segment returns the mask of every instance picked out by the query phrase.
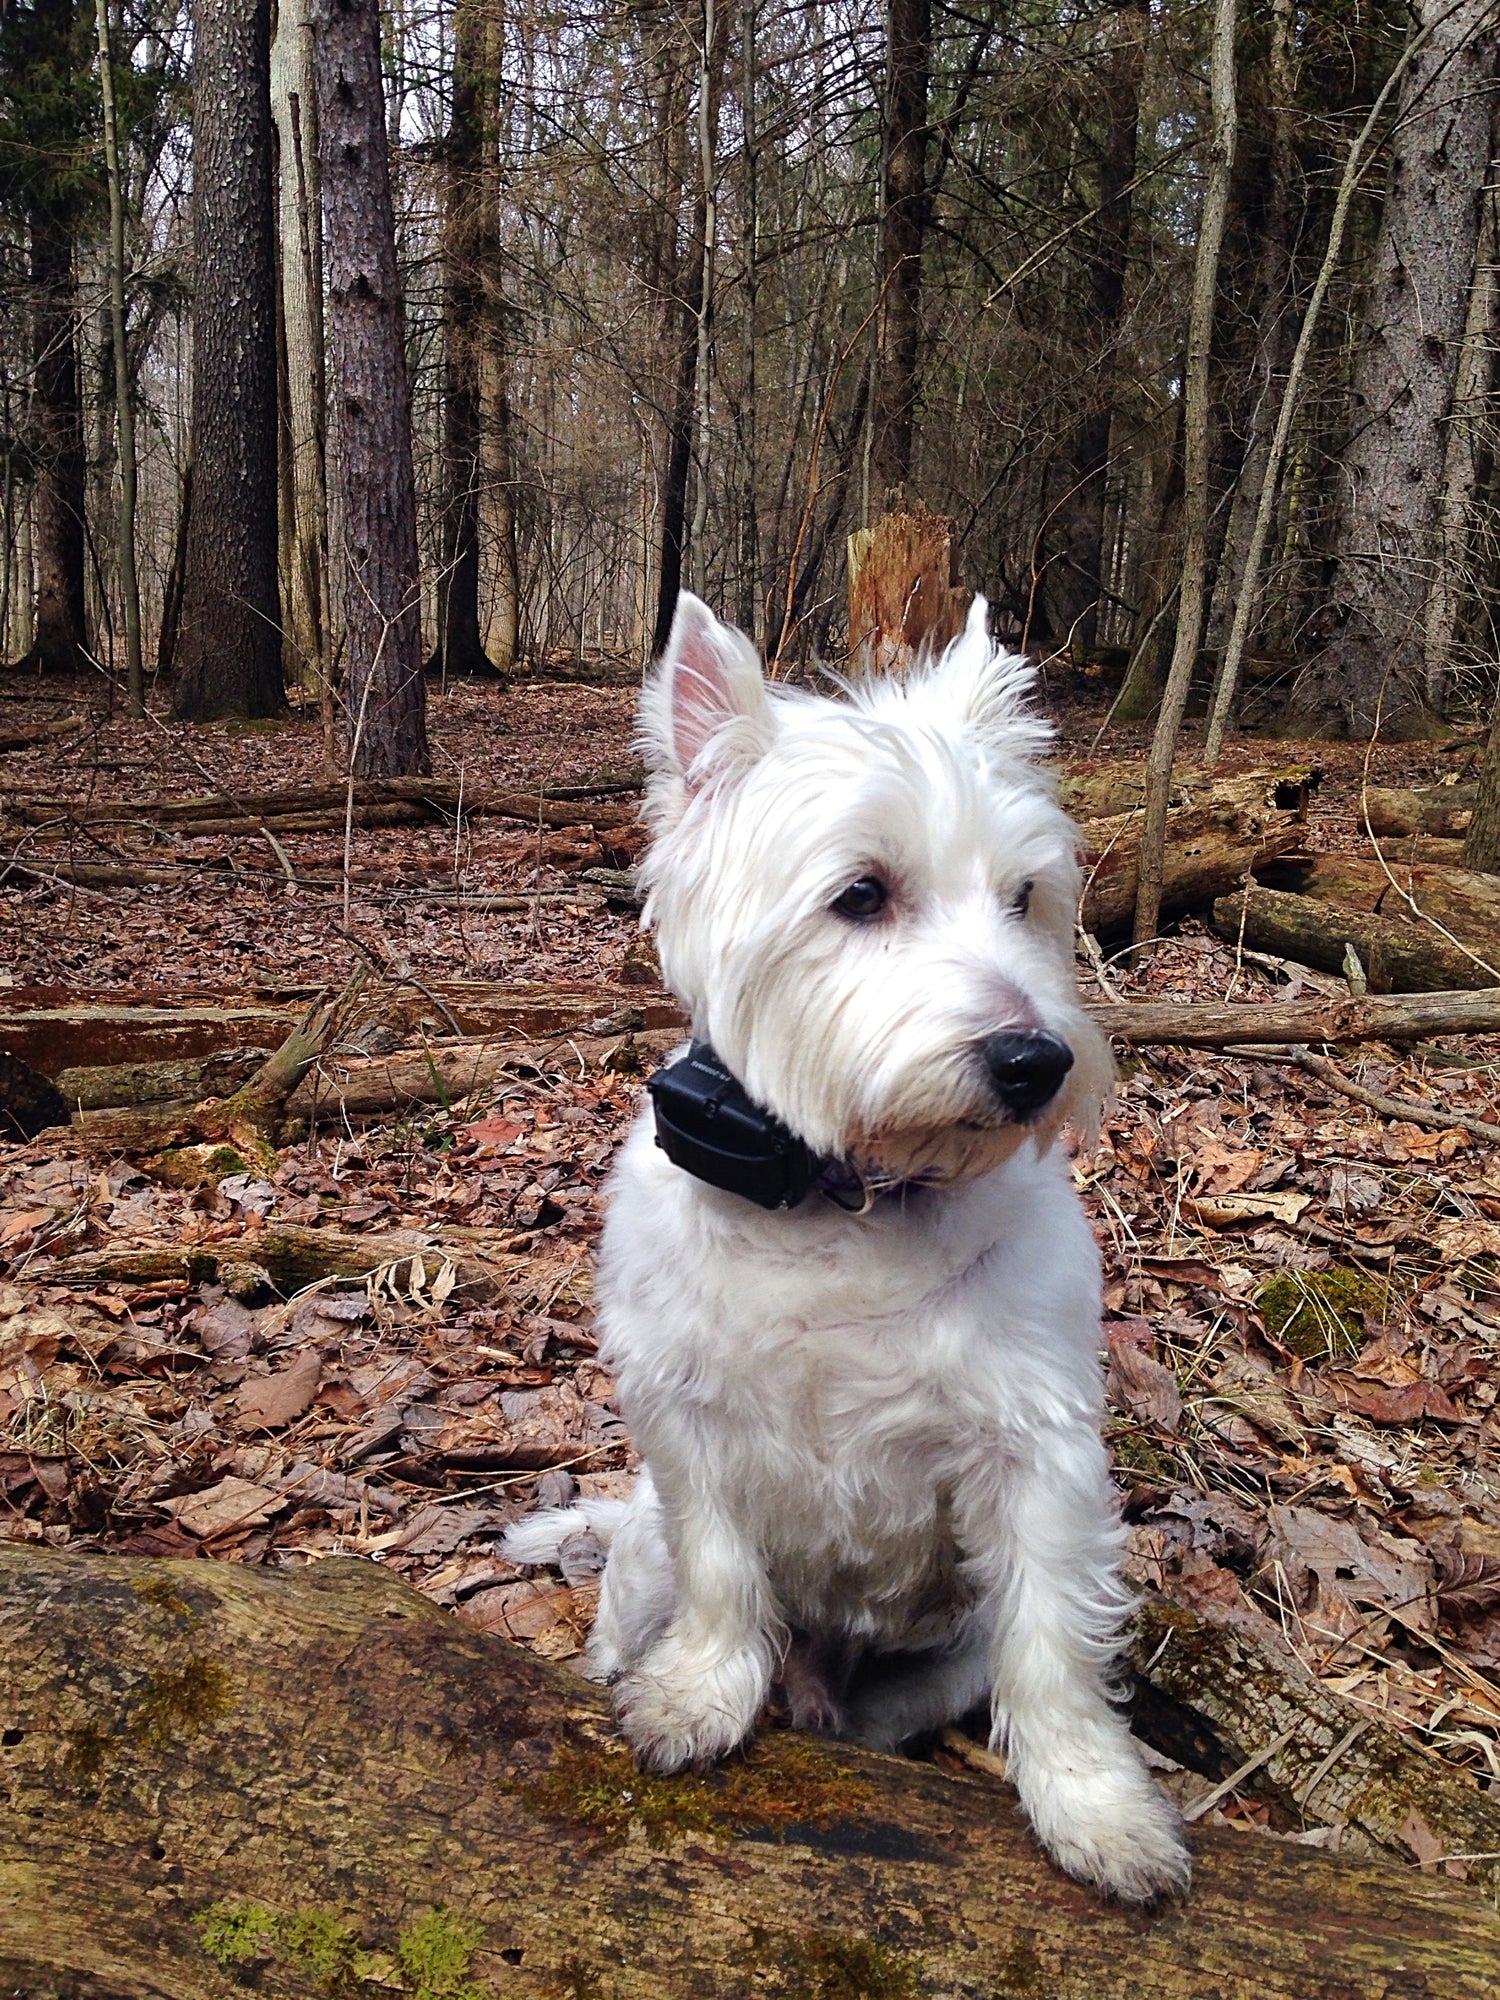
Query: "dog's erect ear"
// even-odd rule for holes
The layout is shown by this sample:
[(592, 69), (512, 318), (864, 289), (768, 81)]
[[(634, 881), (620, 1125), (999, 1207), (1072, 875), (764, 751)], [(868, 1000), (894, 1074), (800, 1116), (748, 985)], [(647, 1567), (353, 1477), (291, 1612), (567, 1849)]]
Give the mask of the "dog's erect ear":
[(976, 594), (962, 633), (947, 647), (933, 669), (932, 686), (944, 707), (991, 749), (1021, 759), (1032, 759), (1045, 751), (1052, 737), (1051, 726), (1030, 707), (1028, 698), (1036, 673), (1027, 658), (996, 646), (989, 634), (987, 600)]
[(702, 753), (712, 744), (715, 748), (714, 765), (755, 757), (764, 746), (769, 715), (764, 679), (757, 653), (742, 633), (718, 620), (701, 600), (685, 591), (679, 596), (668, 644), (649, 678), (641, 701), (645, 755), (658, 779), (674, 792), (679, 785), (689, 792), (707, 776)]

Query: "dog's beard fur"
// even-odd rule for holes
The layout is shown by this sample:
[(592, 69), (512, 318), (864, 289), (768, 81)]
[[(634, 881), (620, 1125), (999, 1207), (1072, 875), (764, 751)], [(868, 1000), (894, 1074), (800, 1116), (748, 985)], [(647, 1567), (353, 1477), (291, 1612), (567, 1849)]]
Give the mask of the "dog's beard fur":
[[(1174, 1813), (1146, 1776), (1111, 1699), (1127, 1598), (1119, 1577), (1121, 1533), (1099, 1436), (1099, 1259), (1055, 1143), (1068, 1120), (1087, 1131), (1112, 1080), (1108, 1049), (1079, 1008), (1071, 960), (1078, 877), (1075, 834), (1034, 760), (1048, 733), (1025, 705), (1028, 669), (989, 644), (980, 603), (956, 646), (902, 684), (871, 680), (836, 701), (767, 687), (749, 644), (688, 597), (642, 703), (653, 841), (641, 871), (667, 980), (744, 1088), (814, 1149), (900, 1191), (853, 1216), (816, 1194), (791, 1215), (768, 1215), (669, 1166), (640, 1119), (613, 1180), (598, 1286), (604, 1345), (644, 1467), (629, 1503), (591, 1502), (519, 1525), (507, 1543), (516, 1560), (548, 1559), (580, 1527), (613, 1537), (588, 1657), (642, 1762), (658, 1770), (711, 1761), (748, 1734), (779, 1670), (796, 1720), (888, 1749), (985, 1701), (1036, 1833), (1063, 1867), (1117, 1895), (1141, 1901), (1186, 1883), (1188, 1862)], [(1060, 1037), (1075, 1058), (1061, 1090), (1030, 1121), (1007, 1118), (983, 1051), (988, 1036), (1038, 1030)], [(887, 907), (859, 922), (833, 908), (847, 886), (868, 876), (890, 886)]]

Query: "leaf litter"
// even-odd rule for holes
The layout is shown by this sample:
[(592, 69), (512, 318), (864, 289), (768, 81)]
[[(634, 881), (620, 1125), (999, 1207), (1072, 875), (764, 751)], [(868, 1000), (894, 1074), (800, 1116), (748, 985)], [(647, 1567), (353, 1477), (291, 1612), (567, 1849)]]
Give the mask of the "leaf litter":
[[(497, 1554), (504, 1524), (533, 1505), (628, 1490), (634, 1462), (596, 1346), (589, 1261), (608, 1165), (638, 1102), (641, 1078), (585, 1065), (562, 1044), (465, 1099), (312, 1133), (279, 1151), (274, 1172), (173, 1188), (129, 1158), (93, 1164), (64, 1132), (0, 1148), (0, 1536), (27, 1543), (288, 1566), (346, 1554), (382, 1563), (461, 1617), (556, 1660), (576, 1659), (588, 1631), (603, 1552), (583, 1536), (557, 1572), (516, 1570)], [(1164, 1049), (1129, 1054), (1098, 1149), (1074, 1169), (1105, 1253), (1108, 1432), (1129, 1530), (1131, 1579), (1195, 1609), (1208, 1603), (1279, 1634), (1324, 1684), (1484, 1787), (1500, 1788), (1500, 1158), (1467, 1134), (1379, 1116), (1273, 1055)], [(88, 894), (62, 886), (0, 882), (12, 996), (245, 994), (275, 982), (341, 980), (352, 959), (340, 898), (287, 884), (251, 832), (188, 842), (200, 872), (177, 884)], [(490, 820), (353, 832), (349, 930), (413, 979), (629, 982), (635, 920), (581, 888), (592, 845)], [(631, 691), (524, 684), (501, 692), (459, 685), (433, 701), (439, 764), (481, 783), (578, 785), (630, 763)], [(92, 738), (95, 763), (38, 749), (7, 761), (6, 791), (84, 799), (312, 782), (320, 773), (316, 725), (305, 718), (270, 734), (104, 721)], [(1188, 922), (1141, 969), (1080, 967), (1086, 989), (1140, 1000), (1254, 1001), (1345, 989), (1304, 968), (1254, 960)], [(1500, 1112), (1500, 1038), (1467, 1038), (1450, 1049), (1366, 1046), (1335, 1052), (1343, 1073), (1375, 1090), (1492, 1119)], [(256, 1242), (282, 1225), (354, 1235), (418, 1229), (442, 1245), (280, 1296), (256, 1260)], [(60, 1285), (48, 1269), (76, 1251), (217, 1249), (219, 1278)], [(1358, 850), (1355, 763), (1318, 745), (1331, 774), (1314, 808), (1312, 845)], [(472, 1298), (448, 1253), (458, 1233), (510, 1245), (512, 1277), (498, 1297)], [(1371, 776), (1412, 784), (1440, 768), (1431, 746), (1379, 748)], [(286, 833), (298, 875), (344, 867), (343, 838)], [(147, 826), (110, 830), (115, 853), (159, 855), (168, 835)], [(84, 851), (67, 827), (13, 834), (26, 853)], [(463, 896), (551, 892), (521, 912), (466, 911)], [(1204, 1817), (1253, 1827), (1265, 1809), (1231, 1795)], [(458, 900), (438, 906), (410, 890), (444, 873)], [(1204, 1781), (1167, 1774), (1189, 1800)]]

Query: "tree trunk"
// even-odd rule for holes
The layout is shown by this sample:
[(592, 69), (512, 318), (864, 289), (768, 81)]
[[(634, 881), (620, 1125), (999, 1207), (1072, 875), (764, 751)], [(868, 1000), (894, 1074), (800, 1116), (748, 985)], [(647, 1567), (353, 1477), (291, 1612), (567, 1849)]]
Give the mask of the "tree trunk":
[(326, 540), (324, 360), (320, 183), (311, 31), (304, 0), (279, 0), (271, 56), (271, 94), (277, 141), (280, 299), (285, 361), (282, 490), (282, 598), (291, 674), (303, 685), (320, 688), (327, 668), (324, 611)]
[(1375, 257), (1351, 391), (1351, 436), (1341, 458), (1339, 489), (1346, 497), (1334, 546), (1321, 649), (1297, 681), (1291, 710), (1301, 725), (1367, 739), (1379, 725), (1386, 736), (1421, 734), (1423, 726), (1423, 624), (1442, 487), (1444, 425), (1453, 399), (1474, 265), (1490, 120), (1488, 86), (1495, 63), (1496, 35), (1491, 0), (1419, 0), (1414, 17), (1430, 34), (1403, 77)]
[(35, 2000), (220, 2000), (248, 1980), (270, 1997), (392, 1990), (431, 2000), (494, 2000), (556, 1992), (638, 2000), (775, 1991), (809, 1996), (940, 1993), (964, 2000), (1031, 1991), (1054, 2000), (1186, 2000), (1253, 1989), (1258, 2000), (1378, 2000), (1400, 1991), (1474, 2000), (1492, 1992), (1500, 1925), (1471, 1886), (1230, 1832), (1197, 1832), (1196, 1881), (1185, 1911), (1150, 1918), (1104, 1905), (1045, 1865), (1000, 1783), (769, 1730), (745, 1758), (704, 1776), (644, 1780), (608, 1723), (602, 1696), (568, 1673), (446, 1614), (372, 1564), (337, 1559), (280, 1573), (226, 1562), (144, 1562), (31, 1548), (0, 1551), (13, 1889), (0, 1905), (0, 1964), (8, 1987)]
[(137, 467), (134, 412), (127, 345), (124, 197), (119, 150), (107, 0), (95, 0), (103, 131), (110, 223), (107, 261), (114, 374), (116, 431), (120, 476), (120, 512), (118, 534), (118, 556), (124, 605), (127, 697), (130, 714), (139, 717), (145, 715), (145, 687), (141, 629), (141, 607), (136, 555)]
[(1209, 367), (1219, 263), (1236, 141), (1235, 43), (1236, 0), (1216, 0), (1210, 61), (1213, 132), (1195, 262), (1183, 399), (1184, 545), (1175, 645), (1148, 761), (1145, 818), (1142, 834), (1134, 938), (1138, 946), (1155, 938), (1162, 900), (1165, 831), (1173, 760), (1201, 635), (1206, 596), (1209, 501)]
[(1484, 751), (1472, 816), (1466, 834), (1462, 861), (1467, 868), (1488, 873), (1500, 873), (1500, 695), (1498, 695)]
[(1112, 417), (1111, 392), (1116, 370), (1115, 346), (1121, 321), (1129, 249), (1139, 116), (1139, 83), (1149, 20), (1143, 0), (1126, 0), (1107, 25), (1112, 44), (1105, 69), (1103, 141), (1099, 161), (1099, 203), (1088, 259), (1087, 355), (1081, 360), (1089, 404), (1076, 426), (1061, 469), (1066, 491), (1060, 507), (1062, 538), (1048, 569), (1045, 597), (1048, 631), (1055, 647), (1070, 643), (1086, 652), (1095, 645), (1105, 569), (1104, 533), (1107, 474)]
[(196, 487), (188, 527), (172, 711), (180, 721), (274, 715), (284, 708), (278, 566), (277, 396), (272, 126), (269, 93), (269, 0), (197, 0), (194, 8), (193, 213), (195, 268), (191, 418)]
[(930, 203), (927, 181), (928, 102), (931, 56), (931, 0), (888, 0), (886, 86), (883, 124), (882, 203), (877, 278), (880, 290), (871, 417), (872, 505), (880, 512), (892, 507), (911, 479), (921, 326), (921, 264)]
[[(80, 404), (76, 331), (77, 301), (72, 258), (72, 222), (66, 206), (39, 194), (30, 205), (33, 385), (30, 409), (31, 442), (36, 461), (32, 539), (35, 568), (32, 645), (23, 665), (43, 673), (73, 674), (87, 667), (84, 562), (85, 463)], [(58, 43), (54, 59), (63, 66), (72, 14), (66, 0), (46, 0), (45, 12)]]
[(479, 624), (482, 357), (485, 341), (484, 278), (483, 274), (486, 140), (484, 109), (493, 89), (485, 75), (485, 30), (479, 0), (458, 0), (454, 13), (455, 44), (451, 117), (444, 148), (441, 252), (443, 313), (442, 564), (437, 593), (437, 643), (430, 669), (446, 676), (494, 675), (495, 667), (484, 652)]
[(429, 766), (421, 653), (421, 612), (410, 408), (381, 69), (380, 18), (377, 0), (313, 0), (312, 17), (323, 184), (332, 368), (331, 400), (337, 424), (340, 546), (336, 566), (347, 666), (350, 751), (354, 772), (369, 777), (423, 773)]
[(519, 655), (521, 594), (516, 528), (516, 460), (511, 402), (511, 347), (502, 253), (501, 223), (503, 186), (505, 13), (502, 0), (491, 0), (484, 10), (484, 57), (482, 67), (489, 121), (481, 166), (483, 323), (480, 358), (481, 388), (481, 462), (480, 513), (481, 549), (487, 552), (489, 568), (488, 607), (483, 636), (483, 650), (499, 671), (512, 669)]

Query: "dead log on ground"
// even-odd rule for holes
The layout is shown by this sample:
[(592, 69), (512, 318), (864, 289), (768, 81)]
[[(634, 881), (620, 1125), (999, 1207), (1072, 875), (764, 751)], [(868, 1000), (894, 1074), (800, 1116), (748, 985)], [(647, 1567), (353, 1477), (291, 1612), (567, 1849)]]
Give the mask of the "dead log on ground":
[[(1188, 764), (1174, 769), (1169, 805), (1271, 805), (1280, 811), (1305, 815), (1310, 797), (1323, 776), (1318, 766), (1302, 763), (1273, 765), (1229, 776), (1217, 770), (1204, 772)], [(1143, 810), (1145, 790), (1144, 759), (1098, 761), (1094, 757), (1062, 761), (1057, 765), (1060, 803), (1079, 822), (1109, 819), (1127, 812)]]
[(84, 1251), (31, 1269), (50, 1284), (88, 1290), (104, 1284), (226, 1283), (237, 1295), (268, 1284), (285, 1298), (322, 1279), (359, 1279), (417, 1258), (430, 1272), (446, 1260), (455, 1266), (454, 1297), (465, 1303), (485, 1303), (508, 1298), (525, 1274), (527, 1235), (446, 1228), (441, 1235), (416, 1229), (358, 1232), (272, 1222), (234, 1237), (217, 1237), (211, 1242)]
[[(1500, 1033), (1500, 985), (1474, 990), (1217, 1006), (1201, 1004), (1088, 1002), (1085, 1009), (1106, 1033), (1130, 1046), (1229, 1047), (1247, 1045), (1339, 1044), (1373, 1040), (1401, 1043), (1439, 1036)], [(1223, 935), (1237, 935), (1241, 897), (1224, 899), (1232, 916), (1233, 932), (1226, 926)]]
[(1357, 953), (1370, 988), (1378, 994), (1496, 987), (1497, 977), (1491, 967), (1500, 964), (1500, 938), (1490, 945), (1495, 957), (1481, 964), (1437, 930), (1417, 922), (1366, 914), (1346, 906), (1271, 889), (1254, 887), (1221, 898), (1213, 906), (1212, 927), (1229, 942), (1241, 941), (1251, 949), (1286, 956), (1323, 972), (1342, 973), (1349, 946)]
[[(1304, 815), (1298, 810), (1282, 808), (1258, 798), (1209, 800), (1172, 808), (1168, 814), (1162, 908), (1164, 917), (1206, 906), (1258, 870), (1301, 848), (1305, 835)], [(1084, 929), (1104, 936), (1129, 927), (1134, 914), (1144, 816), (1133, 811), (1110, 819), (1086, 822), (1082, 829), (1086, 847), (1085, 882), (1080, 921)]]
[(650, 1031), (629, 1029), (610, 1036), (570, 1036), (563, 1040), (497, 1044), (488, 1038), (399, 1051), (357, 1063), (326, 1062), (304, 1080), (286, 1106), (288, 1115), (326, 1120), (380, 1115), (422, 1104), (456, 1104), (508, 1074), (540, 1068), (576, 1073), (606, 1068), (629, 1074), (651, 1069), (682, 1037), (682, 1027)]
[(1371, 787), (1363, 795), (1364, 814), (1371, 832), (1378, 836), (1433, 836), (1452, 839), (1465, 835), (1474, 809), (1475, 786), (1457, 785), (1415, 789)]
[(717, 1773), (666, 1780), (642, 1778), (609, 1727), (602, 1695), (563, 1670), (464, 1625), (374, 1565), (337, 1559), (279, 1573), (232, 1564), (70, 1556), (32, 1547), (0, 1551), (9, 1894), (0, 1899), (0, 1975), (29, 2000), (221, 2000), (249, 1982), (267, 1996), (372, 1991), (499, 2000), (554, 1993), (641, 2000), (767, 1991), (810, 1996), (1047, 1994), (1050, 2000), (1189, 2000), (1229, 1992), (1261, 2000), (1476, 2000), (1493, 1995), (1500, 1922), (1469, 1885), (1230, 1832), (1197, 1832), (1195, 1886), (1185, 1907), (1147, 1916), (1106, 1906), (1043, 1862), (1003, 1785), (774, 1730)]
[(1236, 1789), (1268, 1805), (1273, 1825), (1281, 1829), (1339, 1827), (1344, 1848), (1431, 1863), (1435, 1856), (1448, 1856), (1447, 1871), (1492, 1893), (1500, 1881), (1500, 1802), (1374, 1714), (1338, 1698), (1313, 1677), (1268, 1625), (1262, 1633), (1234, 1616), (1201, 1616), (1166, 1600), (1148, 1600), (1142, 1607), (1131, 1654), (1146, 1683), (1137, 1693), (1135, 1725), (1158, 1748), (1206, 1774), (1226, 1776), (1255, 1760)]
[[(255, 1004), (125, 1004), (105, 996), (82, 997), (67, 1006), (12, 1006), (0, 1010), (0, 1047), (56, 1081), (60, 1072), (112, 1066), (191, 1062), (229, 1051), (278, 1046), (316, 990), (299, 986), (268, 989), (268, 998)], [(524, 1037), (609, 1032), (593, 1024), (629, 1019), (650, 1030), (681, 1023), (679, 1004), (668, 994), (609, 984), (465, 981), (432, 981), (432, 991), (466, 1036)], [(440, 1036), (448, 1031), (429, 998), (414, 989), (386, 987), (367, 996), (358, 1033), (377, 1023), (405, 1040), (423, 1031)]]
[[(347, 786), (325, 784), (243, 796), (216, 793), (176, 799), (151, 798), (82, 805), (73, 800), (33, 799), (11, 801), (9, 809), (25, 823), (35, 824), (67, 816), (84, 825), (106, 825), (130, 820), (151, 822), (184, 833), (245, 831), (267, 823), (274, 831), (341, 829), (349, 802)], [(553, 828), (587, 826), (609, 829), (631, 825), (638, 817), (633, 807), (547, 798), (546, 794), (502, 787), (462, 785), (454, 778), (394, 778), (362, 781), (353, 786), (354, 824), (366, 824), (360, 815), (385, 811), (408, 812), (413, 819), (451, 817), (461, 810), (464, 815), (510, 818)], [(297, 818), (316, 819), (317, 826), (299, 829), (286, 823)]]
[(30, 725), (0, 732), (0, 754), (24, 750), (43, 742), (62, 739), (78, 733), (87, 726), (88, 717), (73, 717)]
[(1353, 855), (1319, 853), (1302, 861), (1282, 863), (1266, 872), (1267, 886), (1292, 889), (1309, 898), (1391, 920), (1403, 921), (1438, 938), (1437, 924), (1500, 969), (1500, 877), (1453, 866), (1401, 865), (1388, 853), (1386, 864), (1369, 852)]

